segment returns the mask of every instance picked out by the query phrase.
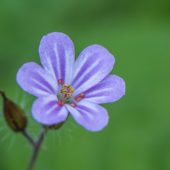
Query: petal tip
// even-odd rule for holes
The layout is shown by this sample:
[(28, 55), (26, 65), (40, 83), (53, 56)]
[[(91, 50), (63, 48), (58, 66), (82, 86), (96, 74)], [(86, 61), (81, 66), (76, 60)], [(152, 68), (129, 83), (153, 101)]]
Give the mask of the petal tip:
[(99, 127), (85, 128), (89, 131), (94, 132), (99, 132), (103, 130), (105, 128), (106, 128), (109, 122), (109, 117), (107, 113), (107, 116), (105, 117), (106, 118), (100, 121), (102, 123), (99, 123), (103, 125)]

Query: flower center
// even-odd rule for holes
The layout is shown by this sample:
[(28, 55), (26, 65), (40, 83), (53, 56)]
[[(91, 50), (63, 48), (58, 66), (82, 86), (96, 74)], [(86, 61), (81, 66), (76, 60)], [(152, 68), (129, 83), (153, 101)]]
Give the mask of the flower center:
[(70, 103), (72, 100), (72, 95), (74, 91), (74, 89), (71, 85), (65, 84), (64, 84), (59, 92), (57, 96), (58, 96), (59, 100), (64, 102), (65, 103)]
[(70, 85), (64, 84), (61, 90), (60, 91), (60, 92), (64, 97), (65, 98), (67, 99), (72, 97), (72, 95), (74, 91), (73, 87)]
[(59, 78), (58, 83), (60, 89), (57, 94), (58, 100), (58, 105), (63, 106), (64, 104), (68, 104), (72, 106), (72, 107), (76, 107), (77, 105), (76, 103), (81, 101), (84, 97), (85, 99), (85, 94), (83, 93), (78, 94), (77, 96), (73, 96), (74, 90), (74, 88), (72, 86), (68, 84), (64, 84), (64, 82), (61, 78), (60, 80)]

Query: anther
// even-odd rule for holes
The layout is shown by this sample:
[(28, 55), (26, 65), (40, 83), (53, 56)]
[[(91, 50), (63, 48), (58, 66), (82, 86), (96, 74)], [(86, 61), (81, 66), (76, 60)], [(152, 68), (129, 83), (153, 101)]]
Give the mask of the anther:
[(64, 80), (63, 79), (59, 79), (58, 82), (59, 85), (63, 85), (64, 84)]
[(82, 100), (85, 96), (85, 94), (83, 93), (81, 93), (75, 97), (75, 100), (78, 102)]
[(64, 101), (60, 100), (59, 99), (58, 104), (59, 106), (63, 106), (64, 105)]

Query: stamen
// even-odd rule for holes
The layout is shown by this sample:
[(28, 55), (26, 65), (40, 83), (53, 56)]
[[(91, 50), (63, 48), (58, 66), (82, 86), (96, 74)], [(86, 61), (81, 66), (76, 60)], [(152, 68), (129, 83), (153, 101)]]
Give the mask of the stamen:
[(85, 94), (83, 93), (81, 93), (75, 97), (75, 100), (78, 102), (82, 100), (85, 96)]
[(59, 79), (58, 82), (59, 85), (63, 85), (64, 84), (64, 80), (63, 79)]
[(63, 106), (64, 105), (64, 101), (60, 100), (59, 99), (58, 104), (59, 106)]

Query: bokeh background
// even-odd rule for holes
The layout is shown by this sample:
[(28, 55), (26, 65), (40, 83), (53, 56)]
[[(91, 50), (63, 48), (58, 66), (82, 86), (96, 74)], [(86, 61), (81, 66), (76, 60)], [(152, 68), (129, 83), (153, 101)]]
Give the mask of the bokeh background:
[[(93, 133), (86, 131), (75, 123), (71, 118), (68, 121), (59, 131), (50, 131), (47, 137), (35, 168), (37, 170), (147, 170), (170, 170), (170, 62), (170, 0), (144, 0), (140, 1), (130, 0), (84, 0), (86, 1), (75, 0), (0, 0), (0, 89), (3, 89), (8, 95), (12, 99), (25, 109), (28, 115), (30, 121), (29, 130), (36, 136), (39, 130), (39, 125), (32, 119), (30, 111), (31, 104), (34, 98), (24, 92), (17, 86), (16, 79), (16, 73), (19, 67), (24, 63), (30, 61), (34, 61), (39, 62), (38, 53), (39, 42), (42, 36), (49, 32), (58, 31), (63, 32), (69, 35), (75, 43), (77, 56), (82, 49), (91, 44), (97, 43), (102, 45), (109, 49), (116, 57), (116, 64), (112, 73), (119, 75), (125, 79), (126, 83), (126, 96), (116, 103), (105, 105), (109, 112), (110, 116), (110, 123), (104, 130), (98, 133)], [(31, 153), (31, 151), (23, 137), (19, 134), (15, 134), (10, 131), (4, 122), (2, 113), (0, 116), (0, 170), (25, 170)], [(0, 100), (0, 108), (2, 105), (2, 100)]]

